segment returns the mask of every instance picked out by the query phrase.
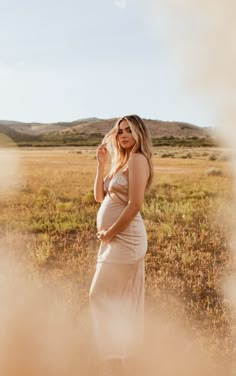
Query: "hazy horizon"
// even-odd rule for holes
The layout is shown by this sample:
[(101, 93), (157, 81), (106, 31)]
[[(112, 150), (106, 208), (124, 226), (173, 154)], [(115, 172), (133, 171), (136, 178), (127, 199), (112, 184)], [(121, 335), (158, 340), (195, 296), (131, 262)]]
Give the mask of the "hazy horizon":
[[(83, 118), (79, 118), (71, 120), (54, 121), (50, 122), (30, 121), (24, 121), (8, 119), (0, 119), (0, 123), (2, 123), (7, 122), (5, 123), (12, 122), (28, 124), (50, 124), (67, 123), (71, 123), (79, 121), (86, 121), (91, 119), (92, 120), (110, 120), (120, 118), (117, 116), (105, 118), (104, 116), (104, 118), (93, 116), (88, 116), (90, 117)], [(169, 120), (157, 119), (146, 117), (142, 118), (145, 120), (159, 121), (164, 122), (171, 122), (184, 123), (200, 127), (201, 128), (205, 128), (210, 127), (208, 128), (213, 128), (216, 126), (212, 125), (206, 125), (208, 126), (203, 125), (199, 125), (192, 123), (184, 121)]]

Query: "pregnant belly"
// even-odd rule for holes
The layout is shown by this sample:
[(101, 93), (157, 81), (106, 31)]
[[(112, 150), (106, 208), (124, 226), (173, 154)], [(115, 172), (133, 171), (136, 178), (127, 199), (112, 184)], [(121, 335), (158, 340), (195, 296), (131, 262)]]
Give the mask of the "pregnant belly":
[[(118, 263), (120, 264), (133, 263), (145, 256), (147, 249), (147, 236), (145, 227), (140, 212), (138, 213), (127, 226), (112, 239), (110, 243), (105, 243), (101, 242), (98, 254), (98, 262)], [(97, 216), (97, 227), (98, 231), (108, 229), (117, 219), (125, 208), (121, 203), (117, 202), (106, 196), (99, 209)]]
[(112, 225), (113, 225), (124, 209), (125, 205), (122, 204), (113, 200), (107, 195), (103, 201), (99, 209), (97, 216), (97, 227), (98, 231), (107, 229)]

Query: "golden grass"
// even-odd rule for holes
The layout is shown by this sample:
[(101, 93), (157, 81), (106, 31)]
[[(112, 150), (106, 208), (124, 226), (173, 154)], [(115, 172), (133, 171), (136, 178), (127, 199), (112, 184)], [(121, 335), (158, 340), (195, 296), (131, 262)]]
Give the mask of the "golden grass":
[[(230, 201), (232, 197), (232, 180), (228, 163), (223, 160), (210, 161), (208, 157), (212, 150), (201, 149), (192, 151), (182, 149), (181, 153), (192, 153), (192, 159), (178, 157), (179, 149), (171, 150), (175, 157), (163, 158), (159, 155), (164, 151), (159, 149), (154, 154), (155, 178), (151, 189), (146, 195), (146, 200), (142, 210), (148, 234), (149, 247), (146, 259), (146, 301), (150, 311), (161, 310), (172, 317), (184, 317), (185, 324), (203, 341), (207, 341), (213, 350), (226, 356), (233, 353), (230, 306), (223, 294), (222, 283), (225, 276), (230, 273), (230, 259), (229, 242), (231, 213), (230, 208)], [(63, 286), (63, 293), (67, 300), (75, 302), (78, 311), (85, 309), (88, 303), (88, 291), (95, 266), (96, 254), (99, 244), (96, 238), (96, 215), (99, 205), (94, 202), (92, 191), (96, 166), (95, 151), (92, 147), (85, 150), (70, 149), (31, 149), (21, 150), (23, 183), (19, 192), (0, 201), (0, 228), (4, 246), (10, 248), (20, 262), (26, 264), (30, 273), (39, 276), (43, 283)], [(207, 176), (207, 170), (210, 166), (222, 169), (222, 176)], [(219, 156), (222, 150), (216, 149)]]

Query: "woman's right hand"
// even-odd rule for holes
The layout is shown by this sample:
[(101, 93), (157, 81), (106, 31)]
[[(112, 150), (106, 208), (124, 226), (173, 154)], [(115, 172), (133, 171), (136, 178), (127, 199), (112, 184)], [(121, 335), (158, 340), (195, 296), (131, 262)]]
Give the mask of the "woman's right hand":
[(100, 144), (102, 145), (99, 145), (97, 149), (96, 156), (98, 163), (98, 164), (103, 166), (107, 163), (109, 155), (107, 148), (105, 144)]

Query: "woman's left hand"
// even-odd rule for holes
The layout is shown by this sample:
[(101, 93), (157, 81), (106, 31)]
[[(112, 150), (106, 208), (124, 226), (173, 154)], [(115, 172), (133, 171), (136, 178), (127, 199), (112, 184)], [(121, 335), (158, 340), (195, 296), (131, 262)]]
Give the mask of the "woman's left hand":
[(108, 230), (100, 230), (102, 231), (98, 231), (97, 234), (96, 234), (99, 240), (105, 243), (109, 243), (112, 239), (114, 237), (110, 235)]

